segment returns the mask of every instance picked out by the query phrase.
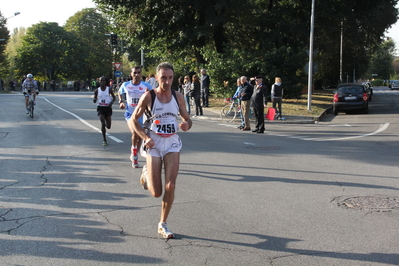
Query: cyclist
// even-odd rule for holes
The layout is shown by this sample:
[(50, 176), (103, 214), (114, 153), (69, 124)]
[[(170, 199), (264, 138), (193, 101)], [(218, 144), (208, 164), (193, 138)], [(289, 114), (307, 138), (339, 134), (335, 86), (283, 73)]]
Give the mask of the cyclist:
[(36, 95), (40, 94), (39, 93), (38, 86), (36, 82), (33, 78), (33, 76), (32, 74), (28, 74), (22, 85), (23, 93), (25, 97), (26, 113), (27, 115), (29, 112), (28, 107), (29, 97), (31, 93), (33, 94), (34, 102), (35, 105), (36, 103), (35, 104)]

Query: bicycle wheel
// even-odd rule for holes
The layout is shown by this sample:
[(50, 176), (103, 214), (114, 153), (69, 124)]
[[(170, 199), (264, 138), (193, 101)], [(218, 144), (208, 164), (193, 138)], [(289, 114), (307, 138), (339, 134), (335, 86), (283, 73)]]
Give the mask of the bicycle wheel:
[(229, 122), (233, 122), (237, 115), (238, 111), (238, 109), (236, 105), (227, 105), (223, 107), (221, 111), (221, 117), (223, 121)]
[(28, 106), (30, 117), (33, 118), (34, 112), (34, 102), (33, 101), (29, 101), (29, 108)]

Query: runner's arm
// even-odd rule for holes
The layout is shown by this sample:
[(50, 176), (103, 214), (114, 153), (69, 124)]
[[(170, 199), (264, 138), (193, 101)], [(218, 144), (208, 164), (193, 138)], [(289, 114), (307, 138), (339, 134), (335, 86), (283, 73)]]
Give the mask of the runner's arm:
[(192, 121), (186, 109), (186, 104), (184, 99), (184, 95), (179, 92), (176, 92), (176, 95), (179, 102), (179, 112), (183, 122), (180, 123), (179, 127), (184, 131), (188, 131), (192, 126)]
[(143, 141), (144, 145), (145, 145), (149, 148), (153, 147), (154, 143), (152, 140), (146, 133), (142, 127), (138, 120), (142, 117), (145, 111), (145, 110), (150, 109), (152, 99), (150, 93), (146, 92), (140, 99), (138, 104), (135, 109), (131, 117), (128, 121), (133, 128), (135, 133), (137, 133)]
[(94, 92), (93, 104), (94, 103), (98, 102), (97, 101), (97, 97), (98, 93), (97, 88)]
[(113, 98), (112, 102), (110, 103), (113, 104), (115, 102), (116, 98), (115, 94), (114, 94), (113, 90), (110, 90), (110, 94)]

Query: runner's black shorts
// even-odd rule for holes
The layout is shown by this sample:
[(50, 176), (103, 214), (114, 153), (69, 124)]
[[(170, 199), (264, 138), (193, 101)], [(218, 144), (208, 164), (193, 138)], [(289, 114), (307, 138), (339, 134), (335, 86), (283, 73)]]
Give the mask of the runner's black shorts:
[(113, 110), (112, 112), (112, 107), (110, 106), (106, 107), (98, 106), (97, 109), (98, 116), (103, 115), (106, 117), (108, 116), (112, 116)]

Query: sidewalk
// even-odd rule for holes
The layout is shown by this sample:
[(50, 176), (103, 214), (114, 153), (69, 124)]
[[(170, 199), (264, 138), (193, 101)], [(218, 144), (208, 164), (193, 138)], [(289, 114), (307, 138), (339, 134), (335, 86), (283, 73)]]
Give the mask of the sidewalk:
[[(284, 120), (277, 120), (271, 121), (267, 119), (265, 119), (265, 123), (292, 124), (313, 124), (317, 123), (323, 119), (328, 113), (331, 108), (327, 109), (318, 117), (297, 116), (293, 116), (287, 115), (288, 116), (283, 116)], [(211, 120), (222, 121), (221, 117), (220, 116), (220, 110), (221, 108), (214, 107), (210, 107), (208, 108), (203, 108), (203, 116), (198, 116), (195, 118), (206, 120)], [(234, 122), (238, 124), (240, 119), (236, 119)]]

